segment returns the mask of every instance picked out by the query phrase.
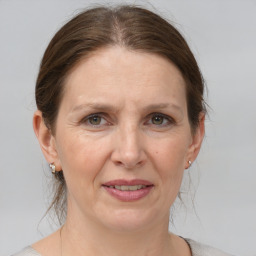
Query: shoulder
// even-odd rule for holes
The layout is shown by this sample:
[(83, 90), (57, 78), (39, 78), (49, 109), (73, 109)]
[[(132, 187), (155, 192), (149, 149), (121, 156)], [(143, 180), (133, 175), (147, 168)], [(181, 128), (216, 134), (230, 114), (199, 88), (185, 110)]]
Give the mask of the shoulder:
[(25, 248), (21, 251), (15, 254), (11, 255), (12, 256), (41, 256), (39, 253), (30, 246), (29, 246)]
[(202, 244), (190, 239), (185, 239), (189, 245), (191, 249), (192, 253), (192, 256), (233, 256), (231, 255), (226, 253), (222, 251), (215, 248), (211, 247), (207, 245)]
[(59, 235), (59, 231), (56, 231), (48, 236), (36, 242), (31, 245), (26, 247), (22, 250), (19, 252), (12, 255), (10, 256), (36, 256), (49, 255), (54, 256), (60, 254), (58, 253), (59, 247), (59, 239), (60, 239)]

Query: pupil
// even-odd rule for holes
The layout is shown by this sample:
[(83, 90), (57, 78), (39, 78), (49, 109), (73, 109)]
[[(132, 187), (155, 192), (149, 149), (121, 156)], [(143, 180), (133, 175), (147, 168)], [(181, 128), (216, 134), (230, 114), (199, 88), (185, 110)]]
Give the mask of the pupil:
[(157, 116), (153, 117), (153, 121), (152, 119), (153, 124), (157, 124), (158, 125), (163, 123), (163, 117), (159, 116)]
[(93, 118), (92, 116), (89, 120), (91, 124), (95, 125), (99, 125), (101, 121), (101, 117), (95, 116)]

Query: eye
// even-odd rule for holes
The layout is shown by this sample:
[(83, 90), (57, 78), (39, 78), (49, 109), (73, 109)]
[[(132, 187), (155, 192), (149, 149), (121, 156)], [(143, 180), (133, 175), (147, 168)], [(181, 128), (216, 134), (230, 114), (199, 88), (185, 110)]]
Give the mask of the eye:
[(93, 125), (100, 125), (102, 120), (102, 117), (96, 115), (88, 118), (88, 122)]
[(89, 126), (95, 127), (98, 128), (102, 126), (105, 126), (109, 124), (107, 120), (104, 118), (103, 114), (99, 113), (95, 113), (97, 114), (94, 114), (87, 116), (81, 120), (81, 123), (86, 125)]
[(150, 115), (150, 118), (148, 122), (146, 123), (148, 124), (156, 126), (163, 127), (171, 125), (175, 123), (175, 121), (169, 116), (159, 113), (154, 113)]
[(151, 118), (152, 123), (156, 125), (160, 125), (163, 124), (164, 120), (164, 117), (162, 116), (156, 115)]

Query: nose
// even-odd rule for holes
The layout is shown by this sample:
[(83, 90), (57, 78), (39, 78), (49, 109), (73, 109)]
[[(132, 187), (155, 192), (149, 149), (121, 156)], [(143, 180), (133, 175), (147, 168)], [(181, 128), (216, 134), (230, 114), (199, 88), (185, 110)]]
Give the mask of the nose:
[(144, 146), (144, 141), (142, 135), (137, 127), (129, 127), (125, 126), (127, 127), (119, 128), (115, 136), (113, 144), (114, 145), (114, 149), (111, 156), (111, 160), (117, 165), (121, 166), (127, 169), (132, 169), (136, 168), (145, 164), (147, 158), (145, 150), (143, 144)]

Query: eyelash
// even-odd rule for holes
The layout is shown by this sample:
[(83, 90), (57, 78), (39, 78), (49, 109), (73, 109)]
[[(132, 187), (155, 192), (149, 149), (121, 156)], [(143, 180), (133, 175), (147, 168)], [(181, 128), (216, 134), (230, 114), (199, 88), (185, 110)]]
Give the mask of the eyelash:
[(102, 119), (106, 119), (105, 120), (108, 124), (108, 125), (111, 123), (107, 122), (106, 117), (104, 113), (95, 113), (90, 115), (89, 115), (82, 119), (80, 123), (85, 124), (89, 126), (91, 126), (97, 128), (101, 127), (101, 125), (94, 125), (90, 123), (89, 122), (90, 119), (96, 117), (98, 117)]
[(152, 125), (156, 127), (165, 127), (176, 124), (175, 120), (171, 117), (167, 115), (160, 113), (153, 113), (149, 115), (147, 119), (151, 121), (152, 122), (152, 119), (155, 117), (160, 117), (164, 119), (162, 120), (166, 120), (166, 123), (164, 124), (157, 125), (152, 123)]
[[(157, 113), (152, 113), (146, 117), (146, 121), (147, 120), (144, 124), (147, 123), (145, 124), (149, 123), (149, 125), (151, 125), (155, 127), (167, 127), (176, 124), (176, 121), (171, 117), (167, 115), (160, 113), (155, 112)], [(105, 113), (96, 113), (89, 115), (84, 118), (80, 121), (80, 123), (85, 124), (92, 127), (96, 128), (100, 128), (103, 126), (107, 126), (111, 125), (111, 123), (107, 121), (107, 119)], [(105, 120), (106, 124), (102, 124), (96, 125), (89, 123), (89, 120), (94, 117), (98, 117), (100, 118)], [(154, 124), (152, 123), (152, 119), (155, 117), (158, 117), (163, 118), (163, 123), (165, 124), (158, 124), (160, 125)]]

